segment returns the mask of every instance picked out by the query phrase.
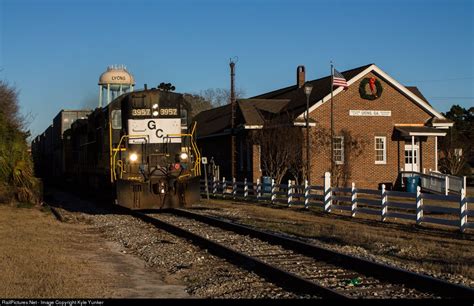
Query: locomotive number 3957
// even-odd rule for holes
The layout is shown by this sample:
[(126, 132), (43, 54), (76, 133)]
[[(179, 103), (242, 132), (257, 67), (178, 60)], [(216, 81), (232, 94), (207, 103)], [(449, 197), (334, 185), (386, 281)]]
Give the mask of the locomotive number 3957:
[(176, 108), (161, 108), (160, 111), (160, 115), (165, 116), (177, 116), (178, 113)]

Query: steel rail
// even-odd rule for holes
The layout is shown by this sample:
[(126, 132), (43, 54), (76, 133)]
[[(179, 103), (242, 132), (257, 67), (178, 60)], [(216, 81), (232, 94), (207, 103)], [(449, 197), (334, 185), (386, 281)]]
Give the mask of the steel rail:
[(414, 289), (424, 292), (433, 293), (441, 297), (474, 299), (474, 289), (461, 285), (455, 284), (429, 276), (416, 273), (396, 267), (374, 262), (354, 256), (341, 253), (325, 248), (280, 235), (266, 232), (243, 225), (230, 222), (180, 209), (174, 209), (169, 211), (179, 216), (187, 217), (214, 226), (241, 234), (246, 235), (279, 245), (315, 259), (321, 260), (370, 276), (393, 283), (402, 284)]
[(324, 298), (345, 299), (350, 298), (349, 296), (328, 288), (289, 272), (283, 270), (252, 257), (237, 251), (181, 228), (177, 226), (150, 216), (143, 212), (135, 211), (129, 211), (129, 213), (145, 222), (167, 231), (173, 234), (189, 240), (219, 257), (227, 259), (230, 262), (248, 270), (256, 273), (267, 279), (267, 280), (295, 293), (316, 295)]

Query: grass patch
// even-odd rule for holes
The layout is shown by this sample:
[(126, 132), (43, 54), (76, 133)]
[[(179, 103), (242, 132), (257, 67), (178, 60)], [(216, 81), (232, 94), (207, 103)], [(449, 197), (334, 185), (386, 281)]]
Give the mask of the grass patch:
[(90, 263), (88, 258), (94, 250), (90, 250), (90, 239), (86, 238), (82, 226), (60, 223), (50, 216), (43, 213), (38, 209), (19, 209), (14, 206), (0, 206), (0, 260), (1, 264), (0, 283), (0, 297), (5, 298), (79, 298), (104, 297), (109, 291), (109, 283), (115, 282), (106, 276), (100, 266)]
[(27, 202), (20, 202), (16, 204), (16, 207), (19, 208), (23, 208), (30, 209), (35, 207), (35, 204), (34, 204)]

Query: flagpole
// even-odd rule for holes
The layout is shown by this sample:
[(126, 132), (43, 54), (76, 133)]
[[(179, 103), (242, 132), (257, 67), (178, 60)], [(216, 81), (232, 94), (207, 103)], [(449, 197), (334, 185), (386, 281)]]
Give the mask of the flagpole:
[(334, 162), (334, 151), (333, 153), (334, 147), (334, 142), (333, 144), (334, 138), (334, 132), (333, 113), (333, 88), (334, 74), (334, 70), (332, 60), (331, 62), (331, 100), (330, 107), (331, 105), (330, 116), (330, 123), (331, 129), (330, 133), (331, 141), (330, 140), (331, 146), (331, 181), (333, 180)]

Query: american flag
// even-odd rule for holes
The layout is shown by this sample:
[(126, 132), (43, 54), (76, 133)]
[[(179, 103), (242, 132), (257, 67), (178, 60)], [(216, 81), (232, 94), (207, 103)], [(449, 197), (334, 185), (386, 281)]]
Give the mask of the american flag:
[(347, 82), (343, 75), (335, 69), (334, 68), (333, 79), (333, 86), (342, 86), (345, 88), (349, 87), (348, 86)]

